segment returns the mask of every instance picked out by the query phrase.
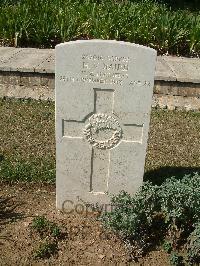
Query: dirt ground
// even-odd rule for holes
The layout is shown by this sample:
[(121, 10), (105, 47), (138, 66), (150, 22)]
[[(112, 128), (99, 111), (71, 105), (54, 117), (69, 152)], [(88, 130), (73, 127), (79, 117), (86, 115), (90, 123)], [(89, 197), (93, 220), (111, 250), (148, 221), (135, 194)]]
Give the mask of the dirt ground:
[[(97, 213), (86, 215), (79, 215), (74, 213), (70, 214), (63, 214), (55, 209), (55, 187), (50, 185), (18, 183), (12, 186), (6, 183), (1, 183), (0, 208), (0, 265), (91, 265), (157, 265), (168, 265), (168, 256), (162, 251), (152, 251), (138, 262), (131, 262), (131, 256), (129, 248), (125, 244), (125, 243), (112, 233), (107, 231), (103, 228), (101, 223), (98, 219)], [(43, 215), (49, 220), (57, 223), (62, 230), (64, 236), (58, 244), (58, 253), (48, 259), (35, 259), (33, 255), (40, 242), (38, 236), (31, 234), (31, 224), (35, 216), (41, 216)]]
[[(105, 230), (99, 221), (97, 214), (87, 216), (74, 214), (67, 215), (55, 210), (55, 186), (46, 185), (39, 182), (51, 181), (55, 183), (55, 146), (54, 103), (50, 102), (23, 100), (15, 100), (1, 99), (0, 104), (0, 185), (0, 265), (102, 265), (148, 265), (163, 266), (168, 265), (168, 256), (162, 251), (152, 251), (138, 262), (130, 262), (131, 254), (130, 249), (125, 243), (112, 233)], [(156, 184), (162, 183), (167, 177), (183, 175), (199, 171), (200, 159), (199, 153), (200, 147), (199, 137), (200, 127), (200, 112), (190, 112), (159, 110), (153, 109), (152, 111), (147, 153), (144, 180), (149, 180)], [(31, 233), (31, 224), (35, 216), (43, 216), (55, 222), (62, 228), (65, 236), (58, 244), (58, 254), (44, 260), (34, 259), (34, 253), (40, 244), (40, 240), (37, 235)], [(4, 181), (15, 181), (15, 185), (9, 185)], [(28, 181), (24, 183), (16, 183), (20, 181)], [(38, 182), (34, 184), (30, 181)]]

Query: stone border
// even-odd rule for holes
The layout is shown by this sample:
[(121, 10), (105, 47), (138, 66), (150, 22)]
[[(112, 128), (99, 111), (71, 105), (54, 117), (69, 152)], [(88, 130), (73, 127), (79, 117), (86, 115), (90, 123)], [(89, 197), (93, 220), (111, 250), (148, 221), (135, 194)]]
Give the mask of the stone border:
[[(54, 83), (55, 73), (55, 58), (53, 49), (18, 48), (8, 47), (0, 47), (0, 97), (30, 98), (37, 99), (48, 100), (46, 99), (54, 100), (54, 91), (55, 87)], [(157, 59), (155, 79), (153, 106), (158, 106), (162, 108), (176, 109), (177, 108), (184, 108), (188, 110), (200, 110), (200, 59), (196, 58), (189, 58), (166, 56), (158, 56)]]
[(28, 98), (36, 99), (37, 100), (41, 99), (42, 100), (54, 100), (55, 98), (54, 93), (55, 95), (55, 79), (54, 74), (46, 73), (42, 74), (38, 73), (31, 73), (11, 71), (5, 71), (1, 72), (0, 70), (0, 97)]
[(192, 110), (196, 110), (200, 111), (200, 84), (196, 83), (187, 82), (169, 81), (156, 81), (155, 79), (155, 82), (153, 100), (152, 106), (155, 107), (166, 108), (170, 110), (179, 109)]

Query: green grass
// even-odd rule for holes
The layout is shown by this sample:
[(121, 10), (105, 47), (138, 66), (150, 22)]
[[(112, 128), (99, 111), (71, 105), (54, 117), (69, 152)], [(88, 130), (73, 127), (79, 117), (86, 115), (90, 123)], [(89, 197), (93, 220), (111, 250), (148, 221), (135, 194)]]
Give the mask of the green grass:
[[(54, 103), (46, 101), (0, 99), (0, 180), (13, 181), (30, 181), (55, 182), (55, 142)], [(152, 111), (145, 171), (145, 180), (150, 180), (154, 183), (161, 183), (168, 177), (174, 176), (179, 176), (200, 170), (200, 158), (199, 154), (200, 146), (199, 138), (200, 126), (200, 112), (195, 112), (175, 111), (159, 110), (153, 109)]]
[(200, 148), (200, 144), (199, 140), (200, 136), (200, 112), (173, 111), (153, 110), (152, 114), (151, 121), (146, 162), (146, 167), (145, 180), (149, 180), (156, 184), (161, 183), (167, 178), (174, 176), (181, 177), (196, 171), (200, 171), (200, 158), (199, 154)]
[(95, 38), (106, 39), (113, 39), (127, 41), (149, 46), (158, 50), (161, 55), (167, 53), (188, 56), (200, 56), (200, 11), (192, 12), (188, 9), (182, 10), (173, 10), (169, 7), (155, 2), (152, 0), (134, 1), (106, 0), (102, 1), (92, 0), (30, 0), (8, 1), (4, 1), (0, 6), (0, 42), (3, 45), (27, 46), (44, 48), (45, 47), (52, 47), (61, 42), (79, 39), (91, 39)]
[(10, 181), (36, 181), (55, 182), (55, 142), (54, 135), (55, 137), (54, 122), (54, 104), (51, 102), (33, 101), (25, 100), (4, 100), (0, 99), (0, 140), (1, 144), (0, 149), (0, 178)]

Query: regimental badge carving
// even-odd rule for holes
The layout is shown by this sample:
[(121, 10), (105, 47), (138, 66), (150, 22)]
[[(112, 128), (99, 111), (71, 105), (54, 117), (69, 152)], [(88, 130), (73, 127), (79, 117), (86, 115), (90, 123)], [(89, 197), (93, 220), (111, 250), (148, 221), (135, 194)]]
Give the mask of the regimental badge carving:
[(113, 116), (99, 113), (100, 114), (93, 114), (89, 119), (89, 124), (86, 125), (83, 132), (88, 142), (94, 147), (100, 149), (110, 149), (117, 145), (122, 137), (122, 130), (119, 123)]

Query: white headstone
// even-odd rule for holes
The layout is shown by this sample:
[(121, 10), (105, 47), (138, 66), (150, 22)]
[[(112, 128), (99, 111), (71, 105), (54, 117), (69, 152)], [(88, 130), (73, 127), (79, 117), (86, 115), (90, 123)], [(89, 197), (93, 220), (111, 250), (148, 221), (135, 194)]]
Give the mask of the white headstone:
[(56, 171), (57, 201), (57, 208), (61, 210), (66, 201), (75, 203), (80, 202), (105, 204), (109, 203), (110, 195), (118, 193), (122, 190), (132, 194), (142, 185), (148, 134), (152, 96), (153, 92), (156, 51), (149, 48), (129, 43), (113, 41), (93, 40), (64, 43), (56, 46), (56, 158), (57, 162)]

